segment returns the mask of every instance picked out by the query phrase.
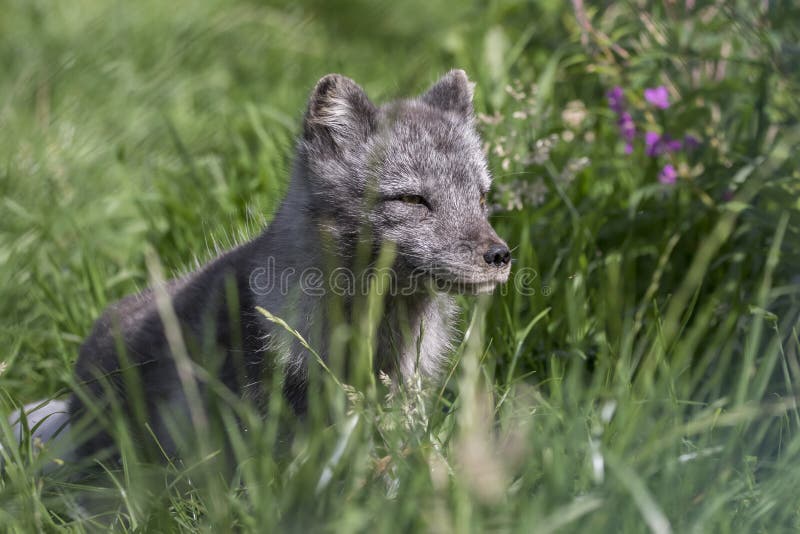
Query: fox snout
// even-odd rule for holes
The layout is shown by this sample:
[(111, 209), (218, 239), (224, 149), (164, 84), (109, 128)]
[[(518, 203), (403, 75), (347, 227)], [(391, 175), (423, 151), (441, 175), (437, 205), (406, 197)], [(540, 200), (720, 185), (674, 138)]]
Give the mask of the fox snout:
[(476, 243), (479, 243), (477, 252), (488, 266), (499, 268), (503, 271), (507, 270), (511, 261), (511, 253), (508, 246), (497, 234), (494, 229), (486, 220), (479, 227), (476, 237)]
[(501, 267), (508, 264), (511, 260), (511, 254), (506, 243), (496, 242), (490, 245), (483, 254), (483, 257), (486, 263), (497, 267)]
[(496, 285), (507, 281), (511, 269), (511, 252), (508, 246), (495, 232), (488, 222), (484, 222), (466, 239), (459, 244), (459, 248), (462, 254), (460, 261), (453, 263), (448, 262), (445, 277), (456, 281), (455, 290), (459, 292), (476, 293), (490, 292)]

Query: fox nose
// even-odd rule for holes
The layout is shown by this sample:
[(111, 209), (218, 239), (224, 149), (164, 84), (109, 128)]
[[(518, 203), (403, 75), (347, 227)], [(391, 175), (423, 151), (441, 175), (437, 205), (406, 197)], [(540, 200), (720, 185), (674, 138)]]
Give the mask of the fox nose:
[(486, 251), (483, 256), (487, 264), (493, 265), (500, 267), (509, 263), (511, 259), (511, 255), (510, 251), (506, 245), (498, 243), (493, 243)]

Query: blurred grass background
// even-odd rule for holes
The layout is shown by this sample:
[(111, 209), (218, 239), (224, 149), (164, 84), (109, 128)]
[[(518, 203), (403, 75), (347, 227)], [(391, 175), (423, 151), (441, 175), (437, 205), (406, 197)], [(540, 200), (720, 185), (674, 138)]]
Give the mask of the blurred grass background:
[[(526, 272), (533, 291), (523, 294), (513, 283), (487, 301), (463, 301), (465, 339), (455, 353), (447, 382), (427, 400), (415, 389), (383, 402), (380, 388), (316, 399), (342, 407), (338, 416), (300, 431), (286, 458), (273, 459), (276, 423), (251, 420), (247, 435), (229, 427), (241, 467), (234, 482), (215, 477), (212, 465), (172, 466), (153, 477), (145, 468), (116, 477), (118, 502), (104, 516), (81, 512), (79, 498), (93, 487), (36, 472), (47, 457), (33, 458), (34, 443), (11, 448), (0, 484), (0, 528), (7, 531), (94, 530), (107, 527), (144, 531), (270, 531), (779, 532), (800, 529), (800, 413), (797, 408), (800, 291), (799, 48), (800, 9), (791, 2), (622, 1), (601, 3), (505, 0), (486, 2), (131, 2), (5, 0), (0, 18), (0, 287), (0, 410), (66, 390), (79, 344), (105, 305), (147, 284), (146, 251), (152, 247), (170, 273), (184, 272), (259, 231), (268, 222), (286, 187), (292, 147), (308, 92), (323, 74), (340, 71), (358, 81), (376, 102), (417, 94), (452, 67), (464, 68), (476, 85), (476, 109), (495, 177), (493, 224), (514, 248), (515, 272)], [(606, 94), (620, 86), (639, 134), (627, 155)], [(644, 131), (695, 137), (699, 147), (651, 158), (643, 141)], [(661, 111), (644, 101), (643, 89), (663, 85), (669, 89), (671, 108)], [(679, 173), (675, 184), (660, 184), (657, 174), (668, 163)]]

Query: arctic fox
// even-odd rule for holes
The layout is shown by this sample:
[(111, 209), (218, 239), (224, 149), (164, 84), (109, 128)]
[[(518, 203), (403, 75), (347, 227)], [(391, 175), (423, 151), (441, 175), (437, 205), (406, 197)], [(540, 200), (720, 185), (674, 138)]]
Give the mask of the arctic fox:
[[(238, 397), (261, 401), (267, 394), (263, 373), (280, 369), (283, 394), (297, 414), (305, 411), (308, 370), (314, 361), (304, 346), (257, 310), (261, 308), (282, 318), (325, 357), (332, 325), (328, 324), (327, 297), (334, 290), (333, 278), (347, 272), (355, 278), (374, 265), (384, 245), (393, 247), (393, 288), (384, 299), (384, 312), (375, 337), (374, 368), (402, 380), (416, 373), (435, 379), (450, 348), (455, 292), (484, 293), (507, 280), (511, 265), (509, 248), (488, 223), (486, 198), (491, 178), (474, 125), (471, 83), (463, 70), (452, 70), (419, 97), (376, 106), (357, 83), (337, 73), (322, 77), (309, 97), (288, 191), (272, 223), (255, 239), (225, 253), (189, 275), (123, 299), (106, 309), (81, 347), (74, 374), (81, 388), (69, 400), (66, 415), (61, 400), (40, 407), (30, 419), (45, 420), (35, 434), (47, 440), (58, 427), (90, 421), (115, 404), (132, 418), (137, 409), (165, 450), (175, 453), (168, 414), (191, 414), (193, 399), (186, 394), (187, 379), (202, 398), (205, 380), (195, 372), (183, 373), (181, 362), (190, 360), (203, 369), (205, 353), (221, 354), (218, 364), (204, 368)], [(114, 441), (101, 424), (84, 425), (76, 456), (85, 457), (110, 447)], [(134, 368), (144, 406), (133, 406), (126, 372)], [(311, 289), (302, 274), (315, 281)], [(363, 250), (366, 262), (357, 261)], [(176, 350), (186, 356), (180, 362)]]

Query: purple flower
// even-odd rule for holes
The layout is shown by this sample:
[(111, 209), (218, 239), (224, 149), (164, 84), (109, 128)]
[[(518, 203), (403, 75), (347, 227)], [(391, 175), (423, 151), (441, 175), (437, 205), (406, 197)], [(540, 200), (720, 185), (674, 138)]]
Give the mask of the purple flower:
[(646, 154), (651, 157), (659, 156), (661, 152), (661, 137), (659, 133), (647, 131), (645, 135)]
[(623, 90), (620, 86), (616, 86), (607, 93), (608, 100), (609, 106), (612, 110), (618, 114), (622, 114), (624, 112), (625, 102)]
[(684, 145), (687, 150), (694, 150), (700, 146), (700, 141), (695, 137), (691, 135), (686, 135), (684, 138)]
[(668, 89), (664, 86), (659, 86), (654, 88), (646, 88), (644, 91), (645, 100), (652, 105), (660, 109), (666, 109), (670, 107), (669, 96)]
[(666, 185), (671, 185), (675, 183), (677, 178), (677, 172), (673, 165), (667, 164), (662, 169), (658, 176), (659, 182)]
[(620, 86), (616, 86), (607, 93), (609, 106), (618, 116), (617, 124), (619, 129), (620, 135), (625, 142), (625, 154), (631, 154), (633, 151), (633, 142), (636, 136), (636, 126), (630, 113), (626, 111), (626, 104), (623, 90)]
[(677, 152), (681, 150), (683, 144), (681, 140), (672, 139), (670, 135), (668, 134), (661, 135), (655, 132), (646, 132), (645, 136), (646, 154), (651, 157), (655, 157), (665, 153)]
[(681, 150), (682, 144), (681, 140), (674, 140), (667, 134), (665, 134), (662, 140), (666, 146), (666, 150), (669, 152), (677, 152)]
[(630, 144), (634, 139), (636, 135), (636, 127), (631, 114), (627, 112), (623, 112), (620, 116), (618, 123), (621, 135), (626, 142)]

